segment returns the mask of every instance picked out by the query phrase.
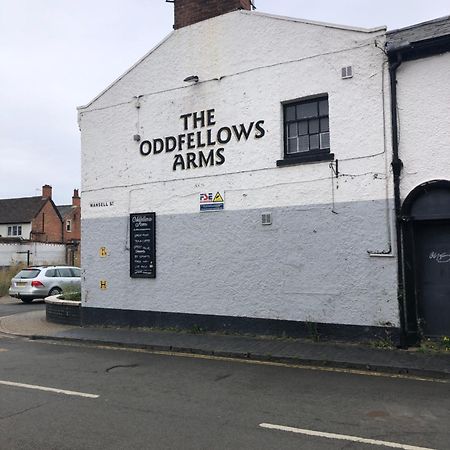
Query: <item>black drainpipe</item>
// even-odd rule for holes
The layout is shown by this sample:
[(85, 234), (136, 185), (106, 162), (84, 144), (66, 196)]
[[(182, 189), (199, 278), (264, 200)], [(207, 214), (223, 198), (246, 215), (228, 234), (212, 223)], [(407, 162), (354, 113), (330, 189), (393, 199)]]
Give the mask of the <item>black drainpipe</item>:
[(397, 81), (396, 72), (402, 63), (402, 54), (398, 52), (396, 60), (389, 59), (390, 86), (391, 92), (391, 112), (392, 140), (393, 156), (391, 165), (393, 171), (394, 193), (394, 199), (396, 223), (397, 256), (398, 276), (398, 292), (399, 310), (401, 331), (400, 338), (400, 346), (405, 349), (408, 346), (407, 333), (407, 328), (404, 281), (403, 262), (402, 234), (401, 229), (402, 225), (401, 212), (400, 177), (403, 165), (399, 155), (398, 124), (397, 91)]

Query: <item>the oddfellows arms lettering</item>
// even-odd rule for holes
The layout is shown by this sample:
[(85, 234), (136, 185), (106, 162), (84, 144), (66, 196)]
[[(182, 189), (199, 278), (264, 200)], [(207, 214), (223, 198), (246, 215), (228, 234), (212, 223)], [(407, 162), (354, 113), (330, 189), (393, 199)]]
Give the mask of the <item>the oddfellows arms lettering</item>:
[(169, 136), (153, 139), (143, 140), (140, 145), (140, 152), (142, 156), (148, 156), (175, 152), (172, 165), (173, 171), (212, 166), (222, 166), (225, 162), (225, 145), (234, 139), (238, 142), (246, 141), (251, 137), (258, 139), (265, 137), (264, 120), (254, 121), (237, 125), (218, 127), (215, 118), (215, 108), (201, 111), (184, 114), (180, 116), (183, 126), (184, 133), (173, 136)]

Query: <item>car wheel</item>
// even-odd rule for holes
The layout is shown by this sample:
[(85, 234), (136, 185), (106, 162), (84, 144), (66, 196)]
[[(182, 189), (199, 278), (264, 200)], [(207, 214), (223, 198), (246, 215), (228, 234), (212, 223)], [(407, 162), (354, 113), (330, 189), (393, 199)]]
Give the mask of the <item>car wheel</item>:
[(59, 288), (55, 287), (50, 290), (48, 295), (51, 296), (53, 296), (58, 295), (62, 293), (62, 290)]
[(20, 297), (21, 301), (27, 304), (31, 303), (33, 300), (33, 298), (25, 298), (21, 297), (21, 299)]

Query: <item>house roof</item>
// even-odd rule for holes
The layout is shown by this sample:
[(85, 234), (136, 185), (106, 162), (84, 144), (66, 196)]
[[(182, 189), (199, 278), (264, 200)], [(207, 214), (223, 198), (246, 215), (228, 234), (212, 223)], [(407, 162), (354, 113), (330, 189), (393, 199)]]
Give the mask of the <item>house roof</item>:
[(446, 16), (400, 29), (389, 31), (387, 34), (387, 50), (393, 52), (412, 45), (412, 44), (425, 41), (436, 40), (450, 35), (450, 16)]
[(37, 197), (31, 197), (8, 199), (0, 199), (0, 224), (25, 223), (31, 222), (49, 199), (39, 196)]
[(60, 205), (56, 207), (61, 217), (63, 218), (71, 212), (73, 208), (73, 205)]

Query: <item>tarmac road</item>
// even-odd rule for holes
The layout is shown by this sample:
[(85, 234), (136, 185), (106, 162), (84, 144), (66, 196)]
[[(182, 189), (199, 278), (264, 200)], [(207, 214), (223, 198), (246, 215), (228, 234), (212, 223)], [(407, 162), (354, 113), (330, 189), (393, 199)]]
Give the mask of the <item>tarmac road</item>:
[(45, 304), (44, 300), (35, 300), (30, 304), (25, 304), (20, 300), (9, 296), (0, 297), (0, 317), (5, 317), (11, 315), (18, 314), (31, 311), (41, 310), (45, 310)]
[[(147, 351), (110, 349), (73, 343), (30, 341), (23, 338), (0, 335), (0, 448), (5, 449), (218, 449), (340, 449), (399, 448), (412, 449), (429, 448), (445, 450), (449, 448), (450, 384), (446, 381), (423, 381), (393, 378), (387, 375), (366, 375), (305, 369), (247, 361), (238, 361), (189, 355), (158, 354)], [(261, 423), (294, 427), (296, 432), (262, 427)], [(350, 439), (372, 439), (371, 444)], [(303, 434), (310, 431), (322, 433), (316, 436)]]

